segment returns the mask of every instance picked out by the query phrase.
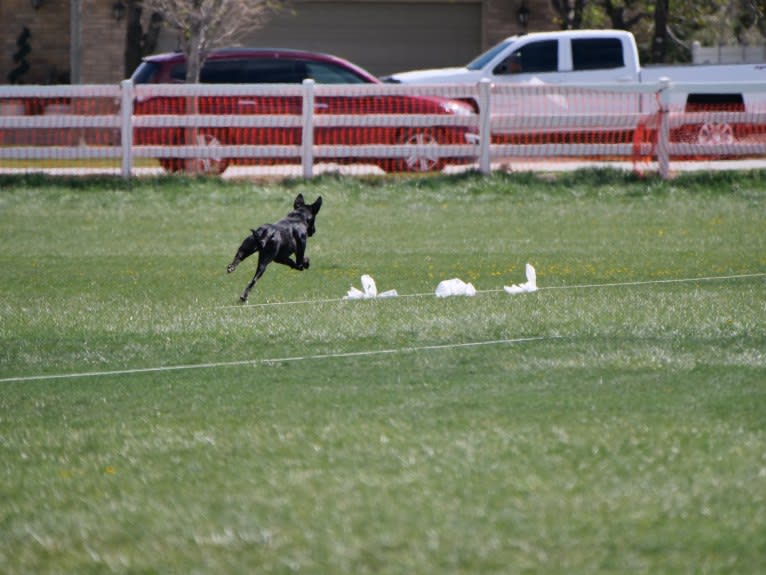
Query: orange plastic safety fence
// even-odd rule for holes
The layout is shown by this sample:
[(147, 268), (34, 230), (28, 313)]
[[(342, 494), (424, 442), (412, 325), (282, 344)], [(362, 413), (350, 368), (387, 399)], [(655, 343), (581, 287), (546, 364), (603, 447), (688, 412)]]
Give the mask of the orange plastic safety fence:
[(88, 127), (87, 122), (78, 127), (76, 117), (86, 117), (102, 115), (116, 115), (119, 104), (112, 98), (27, 97), (0, 100), (0, 116), (22, 116), (32, 119), (45, 119), (35, 123), (36, 127), (14, 128), (7, 128), (0, 131), (0, 144), (8, 146), (70, 146), (77, 145), (100, 146), (110, 146), (119, 143), (119, 133), (117, 129)]

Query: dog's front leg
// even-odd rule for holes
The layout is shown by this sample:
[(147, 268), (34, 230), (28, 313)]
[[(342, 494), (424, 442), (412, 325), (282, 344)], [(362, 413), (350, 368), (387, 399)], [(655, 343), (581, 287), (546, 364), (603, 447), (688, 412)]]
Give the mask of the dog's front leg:
[(305, 236), (297, 241), (296, 246), (296, 269), (300, 270), (304, 270), (309, 268), (310, 263), (308, 258), (304, 256), (305, 252), (306, 244)]
[(300, 270), (309, 269), (309, 262), (308, 258), (304, 257), (307, 244), (307, 234), (301, 230), (294, 230), (293, 237), (295, 244), (295, 249), (296, 269)]
[(280, 264), (285, 265), (293, 269), (301, 271), (309, 268), (309, 262), (307, 258), (304, 258), (303, 265), (300, 265), (289, 257), (283, 258), (278, 258), (273, 261)]

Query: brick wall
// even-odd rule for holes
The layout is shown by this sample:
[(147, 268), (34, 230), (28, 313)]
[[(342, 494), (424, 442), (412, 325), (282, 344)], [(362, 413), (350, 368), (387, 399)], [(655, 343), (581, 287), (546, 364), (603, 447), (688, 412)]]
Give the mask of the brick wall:
[(81, 32), (82, 52), (81, 83), (85, 84), (94, 83), (117, 83), (125, 78), (124, 61), (126, 22), (125, 18), (118, 22), (114, 17), (112, 8), (114, 0), (82, 0)]
[[(0, 5), (0, 84), (8, 84), (8, 74), (16, 65), (13, 61), (13, 54), (17, 51), (16, 40), (25, 25), (30, 31), (30, 52), (27, 58), (30, 68), (21, 80), (25, 84), (69, 83), (70, 79), (70, 0), (42, 0), (41, 6), (36, 11), (29, 0), (1, 0)], [(112, 10), (114, 0), (81, 0), (81, 83), (114, 83), (125, 78), (124, 65), (125, 19), (119, 22), (115, 21)]]
[(553, 24), (553, 19), (555, 14), (547, 0), (527, 0), (526, 4), (529, 14), (529, 22), (526, 30), (519, 24), (517, 15), (521, 4), (521, 0), (488, 0), (485, 8), (486, 14), (485, 32), (487, 48), (509, 36), (530, 31), (534, 32), (555, 30), (556, 28)]
[[(12, 58), (17, 49), (15, 42), (25, 25), (31, 32), (30, 42), (29, 71), (22, 79), (24, 84), (68, 83), (70, 79), (70, 0), (41, 0), (40, 9), (34, 10), (30, 0), (0, 0), (0, 84), (8, 84), (8, 75), (15, 66)], [(112, 11), (114, 0), (81, 0), (81, 56), (80, 83), (115, 83), (125, 78), (124, 61), (124, 46), (127, 20), (115, 21)], [(517, 12), (522, 0), (483, 0), (484, 23), (481, 37), (486, 48), (506, 37), (523, 31), (517, 20)], [(552, 30), (553, 15), (548, 0), (527, 0), (530, 17), (529, 30)]]

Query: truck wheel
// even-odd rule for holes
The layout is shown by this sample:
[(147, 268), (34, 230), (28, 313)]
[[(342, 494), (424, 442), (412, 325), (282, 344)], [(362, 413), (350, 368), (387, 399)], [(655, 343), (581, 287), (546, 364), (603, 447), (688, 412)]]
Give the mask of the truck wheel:
[(701, 126), (697, 135), (697, 143), (701, 145), (731, 144), (735, 141), (733, 129), (731, 125), (727, 123), (706, 123)]

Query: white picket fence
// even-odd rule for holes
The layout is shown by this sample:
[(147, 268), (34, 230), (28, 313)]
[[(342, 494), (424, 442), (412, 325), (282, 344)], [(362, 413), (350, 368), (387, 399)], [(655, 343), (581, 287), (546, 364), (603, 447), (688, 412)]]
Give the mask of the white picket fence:
[[(339, 156), (362, 163), (372, 158), (408, 158), (438, 154), (439, 159), (474, 159), (473, 167), (487, 174), (500, 162), (536, 161), (548, 164), (569, 159), (639, 161), (650, 162), (665, 178), (670, 174), (672, 158), (766, 158), (766, 84), (686, 84), (494, 85), (484, 82), (474, 86), (368, 85), (341, 86), (318, 85), (309, 79), (301, 85), (133, 85), (129, 80), (117, 85), (47, 86), (0, 86), (0, 168), (3, 161), (74, 160), (110, 160), (119, 166), (119, 172), (125, 179), (136, 174), (136, 164), (143, 159), (179, 158), (208, 159), (276, 158), (300, 164), (303, 177), (312, 177), (317, 163)], [(315, 112), (315, 99), (327, 96), (353, 98), (398, 96), (442, 97), (477, 102), (479, 113), (467, 115), (421, 114), (328, 114)], [(136, 103), (152, 98), (229, 97), (300, 98), (301, 114), (135, 114)], [(256, 129), (270, 128), (301, 129), (302, 138), (297, 145), (219, 142), (215, 145), (177, 145), (136, 143), (134, 136), (138, 129), (195, 129), (205, 127)], [(463, 143), (442, 145), (418, 141), (368, 145), (315, 145), (314, 131), (331, 126), (362, 130), (397, 124), (420, 128), (449, 126), (466, 128), (472, 136)], [(107, 141), (63, 144), (2, 139), (4, 134), (36, 131), (95, 130), (111, 134)], [(745, 94), (746, 111), (687, 111), (682, 104), (687, 93), (718, 94), (735, 92)], [(20, 103), (34, 98), (50, 104), (32, 115)], [(84, 103), (93, 100), (112, 103), (108, 112), (92, 113)], [(692, 138), (680, 138), (674, 135), (685, 126), (691, 126)], [(634, 134), (628, 138), (614, 138), (615, 133)], [(747, 126), (746, 137), (736, 126)], [(650, 134), (643, 140), (635, 134)]]
[(703, 46), (698, 42), (692, 43), (692, 62), (695, 64), (745, 64), (749, 63), (756, 64), (766, 62), (766, 45), (731, 45)]

